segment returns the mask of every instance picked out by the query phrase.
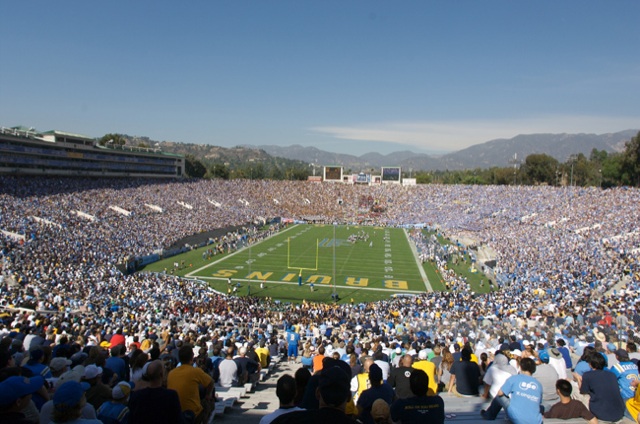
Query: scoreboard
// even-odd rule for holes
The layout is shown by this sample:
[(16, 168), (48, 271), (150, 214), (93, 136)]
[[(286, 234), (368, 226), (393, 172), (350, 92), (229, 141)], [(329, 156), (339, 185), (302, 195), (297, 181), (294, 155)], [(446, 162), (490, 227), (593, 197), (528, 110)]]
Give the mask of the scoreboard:
[(327, 181), (335, 181), (342, 182), (342, 174), (343, 168), (340, 166), (325, 166), (324, 169), (324, 180)]

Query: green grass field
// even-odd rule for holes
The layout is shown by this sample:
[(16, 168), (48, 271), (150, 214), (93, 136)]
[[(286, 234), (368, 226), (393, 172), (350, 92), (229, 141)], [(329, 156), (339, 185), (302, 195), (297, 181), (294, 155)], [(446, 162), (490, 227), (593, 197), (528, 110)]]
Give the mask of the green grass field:
[[(318, 302), (331, 302), (334, 291), (340, 296), (341, 302), (367, 302), (385, 299), (398, 294), (414, 294), (433, 290), (443, 292), (446, 288), (434, 264), (429, 262), (423, 265), (419, 263), (403, 229), (394, 228), (318, 225), (292, 225), (270, 238), (228, 254), (214, 256), (208, 259), (202, 257), (207, 247), (198, 249), (148, 265), (143, 270), (154, 272), (168, 272), (208, 282), (216, 290), (227, 293), (230, 288), (227, 282), (230, 277), (235, 285), (240, 284), (236, 295), (266, 297), (285, 302), (313, 301)], [(487, 278), (479, 272), (472, 272), (470, 257), (460, 257), (457, 266), (450, 260), (447, 267), (454, 270), (459, 277), (464, 277), (476, 293), (489, 292), (489, 285), (480, 286), (480, 281)], [(365, 233), (369, 239), (349, 242), (349, 236)], [(173, 263), (185, 261), (183, 269), (173, 270)], [(448, 240), (438, 237), (440, 244), (450, 244)], [(301, 271), (302, 284), (297, 283)], [(334, 268), (334, 246), (335, 250), (335, 273)], [(266, 288), (260, 287), (262, 281)]]
[[(208, 260), (202, 258), (203, 248), (178, 257), (169, 258), (146, 267), (145, 271), (162, 271), (173, 267), (173, 262), (185, 260), (186, 268), (175, 273), (206, 281), (218, 291), (228, 292), (228, 278), (232, 278), (234, 284), (241, 283), (237, 294), (267, 297), (284, 301), (331, 301), (331, 295), (335, 290), (343, 301), (363, 302), (380, 300), (396, 294), (414, 294), (431, 290), (426, 274), (418, 262), (403, 229), (373, 227), (317, 225), (296, 225), (287, 228), (270, 238), (230, 254), (215, 256)], [(367, 240), (348, 241), (349, 237), (358, 234), (367, 236)], [(267, 286), (263, 289), (259, 288), (262, 281)], [(298, 281), (301, 272), (302, 286)]]

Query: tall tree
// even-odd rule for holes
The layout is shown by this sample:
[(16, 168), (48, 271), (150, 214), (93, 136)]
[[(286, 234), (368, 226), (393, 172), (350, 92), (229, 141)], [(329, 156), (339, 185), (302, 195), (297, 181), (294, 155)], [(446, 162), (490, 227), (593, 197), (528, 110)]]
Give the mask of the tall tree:
[(99, 141), (99, 144), (103, 146), (108, 145), (113, 145), (118, 146), (125, 145), (126, 143), (126, 139), (123, 135), (115, 133), (107, 133), (109, 134), (105, 134)]
[(524, 166), (525, 170), (525, 174), (528, 180), (532, 184), (548, 184), (553, 185), (556, 177), (556, 171), (558, 167), (558, 161), (549, 155), (545, 154), (532, 154), (526, 157)]
[(214, 163), (209, 169), (205, 177), (212, 178), (217, 178), (227, 180), (230, 178), (230, 171), (229, 167), (224, 164)]
[(195, 178), (202, 178), (206, 175), (207, 170), (203, 163), (194, 156), (192, 155), (185, 155), (185, 171), (188, 177)]
[(625, 143), (625, 150), (623, 154), (623, 173), (622, 178), (624, 184), (639, 186), (640, 184), (640, 131), (638, 134), (629, 141)]

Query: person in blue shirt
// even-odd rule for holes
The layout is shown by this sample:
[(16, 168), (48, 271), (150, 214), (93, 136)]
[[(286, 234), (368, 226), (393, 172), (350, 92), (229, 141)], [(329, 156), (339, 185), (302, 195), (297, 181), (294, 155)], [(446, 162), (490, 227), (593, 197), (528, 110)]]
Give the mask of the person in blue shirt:
[(298, 347), (300, 336), (295, 330), (295, 328), (292, 324), (287, 331), (286, 336), (287, 337), (286, 341), (288, 345), (288, 357), (290, 361), (295, 361), (298, 355)]
[(50, 369), (47, 365), (43, 363), (44, 359), (44, 350), (40, 347), (34, 347), (29, 352), (29, 358), (27, 362), (23, 367), (28, 369), (35, 375), (39, 375), (46, 379), (52, 378), (52, 374)]
[[(541, 411), (542, 393), (542, 384), (531, 375), (536, 372), (536, 365), (533, 359), (529, 358), (523, 358), (520, 363), (521, 373), (508, 378), (498, 392), (496, 399), (506, 411), (509, 418), (513, 424), (541, 424), (543, 420)], [(482, 411), (483, 419), (486, 414)]]
[(583, 375), (580, 387), (580, 393), (590, 395), (589, 400), (589, 410), (597, 417), (599, 421), (606, 421), (617, 422), (623, 418), (625, 410), (625, 403), (622, 398), (618, 385), (617, 380), (613, 373), (605, 370), (605, 357), (598, 352), (591, 355), (589, 361), (592, 371), (587, 372)]
[(117, 376), (117, 382), (122, 381), (126, 381), (128, 378), (127, 372), (128, 368), (127, 364), (124, 359), (126, 351), (125, 346), (120, 344), (115, 346), (111, 348), (111, 356), (106, 359), (105, 367), (112, 370)]
[(112, 400), (104, 402), (96, 412), (97, 418), (105, 424), (128, 424), (130, 413), (128, 406), (129, 397), (131, 392), (131, 386), (126, 382), (122, 381), (117, 383), (112, 390)]
[(627, 351), (623, 349), (618, 349), (614, 351), (618, 363), (607, 370), (611, 372), (616, 376), (622, 397), (625, 402), (629, 399), (634, 397), (636, 388), (632, 384), (633, 381), (639, 380), (638, 369), (637, 365), (631, 361)]

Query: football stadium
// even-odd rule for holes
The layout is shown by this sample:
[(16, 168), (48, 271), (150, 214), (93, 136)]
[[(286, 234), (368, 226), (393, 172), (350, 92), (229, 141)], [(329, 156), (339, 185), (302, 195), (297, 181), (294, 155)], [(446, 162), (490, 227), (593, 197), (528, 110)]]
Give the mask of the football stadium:
[[(327, 181), (182, 179), (183, 158), (146, 149), (128, 152), (95, 146), (86, 138), (63, 132), (36, 135), (15, 129), (4, 134), (0, 200), (1, 328), (0, 371), (32, 377), (28, 385), (22, 377), (3, 380), (1, 394), (12, 384), (29, 394), (44, 386), (44, 378), (90, 382), (105, 394), (103, 399), (86, 396), (99, 416), (102, 404), (122, 398), (124, 391), (116, 382), (133, 382), (143, 394), (146, 387), (160, 387), (172, 393), (179, 364), (194, 364), (206, 394), (195, 408), (199, 419), (255, 422), (277, 406), (274, 387), (284, 374), (317, 373), (325, 356), (329, 367), (350, 365), (348, 380), (357, 386), (344, 401), (354, 409), (366, 388), (357, 385), (357, 380), (381, 372), (380, 380), (402, 395), (401, 370), (424, 367), (431, 383), (429, 397), (445, 399), (446, 421), (477, 421), (487, 414), (505, 414), (481, 394), (499, 389), (480, 377), (495, 359), (502, 369), (531, 374), (549, 397), (546, 406), (559, 402), (555, 381), (563, 378), (577, 394), (586, 390), (584, 367), (618, 367), (633, 381), (639, 332), (640, 192), (637, 188), (402, 184), (400, 168), (387, 167), (364, 178), (330, 165)], [(614, 402), (621, 403), (629, 388), (614, 386)], [(133, 177), (129, 163), (148, 163)], [(315, 403), (301, 399), (298, 404), (313, 410)], [(472, 381), (457, 364), (473, 370)], [(175, 408), (180, 419), (192, 417)]]

